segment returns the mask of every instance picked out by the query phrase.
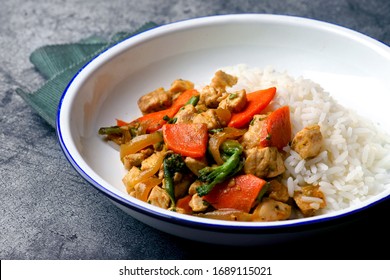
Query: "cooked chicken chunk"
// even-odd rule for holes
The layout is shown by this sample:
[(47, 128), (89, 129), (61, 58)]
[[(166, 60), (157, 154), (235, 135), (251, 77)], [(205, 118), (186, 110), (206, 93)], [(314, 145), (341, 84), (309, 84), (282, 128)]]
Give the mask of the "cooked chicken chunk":
[(199, 176), (199, 170), (207, 166), (207, 161), (205, 157), (200, 159), (190, 157), (186, 157), (184, 161), (186, 165), (195, 175)]
[(148, 199), (148, 203), (157, 206), (161, 208), (168, 209), (169, 206), (171, 201), (169, 196), (165, 190), (158, 186), (155, 186), (151, 191), (149, 196)]
[(182, 214), (188, 214), (188, 213), (185, 209), (178, 207), (174, 206), (167, 209), (173, 211), (174, 211), (174, 212)]
[(322, 140), (323, 138), (320, 129), (320, 125), (313, 125), (306, 127), (297, 133), (293, 139), (291, 144), (291, 148), (297, 152), (303, 159), (305, 159), (317, 156), (320, 152), (322, 145)]
[(195, 213), (196, 212), (200, 212), (206, 210), (208, 206), (208, 204), (209, 203), (205, 202), (197, 193), (193, 195), (189, 203), (189, 205)]
[(209, 130), (212, 129), (220, 128), (226, 126), (229, 118), (221, 115), (223, 114), (217, 114), (220, 112), (216, 110), (223, 110), (221, 109), (210, 109), (206, 111), (198, 114), (193, 118), (193, 123), (203, 123), (207, 124), (207, 127)]
[(244, 172), (247, 174), (253, 174), (261, 178), (270, 178), (275, 177), (281, 174), (285, 171), (284, 163), (281, 155), (276, 147), (268, 147), (262, 148), (256, 147), (245, 151), (246, 158), (244, 168)]
[(178, 79), (172, 83), (170, 88), (170, 92), (174, 94), (176, 93), (183, 92), (187, 90), (192, 89), (194, 88), (194, 84), (190, 81), (186, 80)]
[(188, 190), (193, 180), (192, 176), (187, 174), (185, 175), (180, 174), (182, 173), (175, 173), (173, 180), (174, 180), (174, 188), (175, 198), (179, 198), (185, 196), (188, 192)]
[(245, 107), (247, 103), (246, 91), (245, 90), (241, 90), (233, 93), (228, 94), (227, 97), (220, 102), (218, 107), (220, 108), (227, 109), (231, 112), (238, 112), (242, 111)]
[(199, 103), (204, 105), (209, 108), (217, 108), (222, 99), (226, 96), (222, 94), (224, 93), (217, 90), (213, 87), (209, 86), (206, 86), (200, 91), (199, 96)]
[(129, 170), (134, 166), (140, 166), (142, 162), (146, 157), (146, 155), (142, 153), (134, 153), (136, 154), (132, 154), (126, 155), (123, 159), (124, 167), (128, 170)]
[(293, 198), (295, 201), (298, 207), (304, 216), (312, 216), (320, 209), (326, 207), (326, 203), (325, 196), (319, 188), (319, 186), (308, 185), (301, 188), (301, 191), (296, 191), (294, 194)]
[(208, 110), (209, 109), (206, 105), (199, 102), (198, 103), (195, 107), (198, 113), (199, 112), (203, 112)]
[(248, 149), (256, 147), (258, 147), (260, 143), (261, 138), (259, 133), (261, 130), (267, 115), (255, 115), (252, 120), (249, 126), (247, 131), (242, 137), (240, 141), (244, 149)]
[(273, 199), (277, 201), (286, 202), (287, 202), (289, 198), (288, 189), (287, 187), (277, 180), (274, 179), (269, 182), (269, 188), (267, 192), (268, 193), (268, 197)]
[(252, 216), (253, 217), (253, 221), (274, 221), (285, 220), (289, 218), (291, 214), (291, 206), (285, 203), (269, 198), (264, 198), (262, 201), (255, 209)]
[(154, 166), (155, 165), (157, 160), (161, 157), (161, 153), (163, 152), (157, 152), (150, 155), (150, 156), (143, 160), (141, 164), (141, 168), (140, 168), (143, 172), (143, 170), (147, 170)]
[(142, 164), (143, 160), (144, 160), (148, 157), (153, 153), (153, 149), (145, 149), (137, 153), (126, 155), (123, 159), (124, 167), (128, 170), (130, 170), (133, 166), (137, 166), (138, 167)]
[(143, 114), (147, 114), (153, 112), (162, 110), (168, 108), (172, 105), (172, 93), (165, 91), (163, 87), (159, 88), (154, 91), (142, 96), (138, 101), (138, 106), (141, 111)]
[(215, 73), (210, 85), (215, 88), (218, 89), (219, 89), (224, 92), (226, 91), (226, 87), (231, 87), (236, 84), (238, 80), (237, 77), (230, 75), (220, 70)]
[(197, 112), (197, 110), (193, 105), (189, 104), (181, 108), (174, 117), (175, 119), (176, 117), (176, 122), (174, 123), (192, 123), (192, 119), (196, 116)]
[(200, 186), (204, 184), (204, 183), (198, 180), (194, 181), (190, 186), (188, 192), (191, 195), (193, 195), (197, 193), (196, 189)]
[(132, 182), (134, 179), (134, 178), (138, 177), (141, 172), (138, 167), (133, 166), (126, 174), (122, 179), (122, 181), (124, 184), (128, 193), (130, 193), (134, 190), (134, 186), (132, 183)]

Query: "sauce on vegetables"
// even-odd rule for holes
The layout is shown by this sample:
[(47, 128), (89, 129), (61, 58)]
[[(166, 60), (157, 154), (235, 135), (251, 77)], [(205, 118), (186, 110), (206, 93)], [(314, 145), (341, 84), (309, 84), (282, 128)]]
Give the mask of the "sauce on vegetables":
[(118, 120), (115, 126), (99, 128), (99, 134), (120, 145), (120, 158), (127, 172), (122, 180), (129, 195), (156, 206), (185, 214), (214, 219), (241, 221), (271, 221), (291, 219), (297, 216), (311, 216), (326, 205), (325, 196), (316, 185), (302, 186), (302, 192), (296, 191), (291, 197), (281, 179), (286, 169), (284, 165), (285, 153), (283, 148), (289, 145), (304, 157), (313, 157), (320, 152), (322, 137), (319, 126), (315, 124), (299, 132), (296, 136), (292, 135), (289, 106), (282, 106), (272, 111), (265, 110), (278, 93), (276, 86), (252, 92), (230, 90), (237, 82), (237, 78), (222, 71), (217, 71), (209, 84), (200, 90), (195, 90), (193, 82), (180, 79), (174, 81), (169, 89), (159, 88), (141, 97), (137, 103), (143, 115), (131, 121)]

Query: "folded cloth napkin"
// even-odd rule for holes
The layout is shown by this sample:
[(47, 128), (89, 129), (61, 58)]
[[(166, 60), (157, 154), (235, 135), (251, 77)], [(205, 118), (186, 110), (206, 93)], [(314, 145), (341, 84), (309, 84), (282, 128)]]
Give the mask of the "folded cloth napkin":
[(148, 22), (133, 32), (121, 32), (116, 34), (109, 40), (105, 40), (97, 36), (93, 36), (75, 43), (43, 46), (35, 50), (30, 56), (30, 61), (43, 76), (47, 81), (43, 86), (33, 93), (29, 93), (20, 88), (15, 91), (44, 119), (54, 128), (56, 124), (56, 119), (59, 102), (64, 91), (71, 80), (84, 65), (103, 51), (125, 39), (142, 32), (157, 26), (154, 22)]

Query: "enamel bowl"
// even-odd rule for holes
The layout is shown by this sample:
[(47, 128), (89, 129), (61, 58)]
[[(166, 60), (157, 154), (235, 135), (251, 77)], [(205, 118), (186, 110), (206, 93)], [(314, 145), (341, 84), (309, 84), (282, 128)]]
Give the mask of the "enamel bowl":
[[(252, 14), (216, 16), (187, 20), (158, 27), (125, 40), (103, 52), (87, 64), (72, 80), (63, 94), (59, 107), (57, 121), (57, 132), (60, 144), (68, 160), (82, 177), (111, 200), (118, 207), (135, 218), (150, 226), (171, 234), (193, 240), (218, 244), (234, 244), (238, 245), (271, 243), (292, 238), (320, 230), (324, 227), (338, 224), (390, 197), (390, 188), (375, 197), (348, 209), (309, 218), (274, 222), (229, 222), (189, 216), (158, 208), (127, 195), (122, 181), (125, 171), (119, 157), (118, 150), (103, 141), (97, 132), (99, 127), (113, 125), (116, 119), (131, 120), (141, 115), (136, 103), (140, 96), (162, 86), (168, 87), (173, 80), (180, 78), (190, 80), (196, 84), (209, 80), (217, 68), (244, 63), (259, 68), (271, 65), (294, 76), (300, 75), (313, 80), (321, 85), (340, 102), (379, 122), (386, 131), (390, 133), (390, 123), (384, 122), (389, 99), (390, 85), (390, 48), (383, 44), (360, 33), (324, 22), (288, 16)], [(379, 98), (388, 100), (384, 102), (373, 102)], [(353, 91), (353, 99), (345, 91)], [(364, 93), (370, 91), (370, 98)]]

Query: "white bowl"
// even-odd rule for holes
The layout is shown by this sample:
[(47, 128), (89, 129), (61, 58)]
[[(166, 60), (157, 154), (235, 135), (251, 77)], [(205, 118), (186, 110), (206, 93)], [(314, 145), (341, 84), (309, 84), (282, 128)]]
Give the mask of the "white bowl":
[(390, 133), (390, 122), (386, 122), (390, 88), (390, 48), (383, 44), (364, 35), (348, 29), (319, 21), (287, 16), (254, 14), (206, 17), (178, 22), (152, 29), (130, 38), (112, 47), (89, 62), (73, 79), (63, 94), (59, 107), (57, 122), (57, 132), (62, 149), (73, 167), (93, 186), (103, 193), (116, 205), (135, 218), (159, 230), (188, 239), (213, 243), (238, 245), (270, 243), (288, 239), (348, 220), (355, 214), (390, 197), (390, 188), (374, 198), (347, 209), (308, 218), (274, 222), (229, 222), (189, 216), (158, 208), (129, 196), (121, 181), (125, 171), (119, 159), (118, 151), (103, 141), (97, 133), (99, 127), (113, 125), (116, 118), (130, 120), (141, 115), (136, 102), (140, 96), (161, 86), (169, 87), (170, 82), (178, 78), (191, 79), (195, 84), (210, 80), (216, 68), (244, 63), (256, 67), (273, 66), (294, 76), (300, 75), (318, 82), (339, 101), (378, 122), (386, 131)]

